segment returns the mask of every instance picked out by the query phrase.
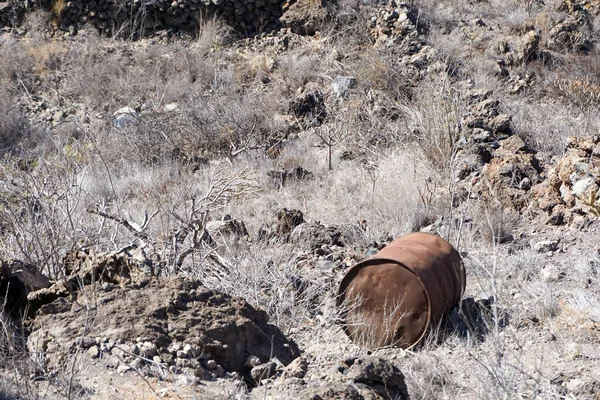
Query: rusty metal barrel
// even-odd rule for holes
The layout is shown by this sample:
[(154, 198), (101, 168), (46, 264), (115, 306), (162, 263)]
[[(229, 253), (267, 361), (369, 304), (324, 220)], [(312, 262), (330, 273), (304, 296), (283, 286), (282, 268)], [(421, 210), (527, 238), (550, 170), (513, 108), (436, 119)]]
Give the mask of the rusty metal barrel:
[(350, 268), (340, 283), (337, 300), (338, 306), (342, 311), (344, 329), (353, 342), (369, 348), (377, 348), (389, 346), (411, 348), (421, 341), (428, 329), (451, 311), (460, 300), (464, 292), (466, 281), (465, 270), (460, 256), (450, 243), (435, 235), (424, 233), (411, 233), (395, 240), (372, 257)]

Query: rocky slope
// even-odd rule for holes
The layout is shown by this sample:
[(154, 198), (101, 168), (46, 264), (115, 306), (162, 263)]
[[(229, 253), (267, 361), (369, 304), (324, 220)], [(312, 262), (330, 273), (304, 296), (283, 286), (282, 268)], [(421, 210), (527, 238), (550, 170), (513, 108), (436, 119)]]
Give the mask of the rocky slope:
[[(392, 398), (596, 398), (600, 390), (598, 342), (600, 338), (600, 165), (598, 52), (599, 5), (594, 1), (518, 2), (383, 2), (366, 4), (340, 0), (336, 3), (301, 1), (289, 4), (261, 3), (132, 2), (129, 9), (112, 10), (113, 2), (50, 2), (39, 7), (19, 2), (0, 2), (0, 59), (0, 145), (4, 154), (0, 163), (0, 294), (3, 301), (0, 397), (13, 398)], [(421, 230), (443, 236), (459, 250), (467, 268), (467, 289), (460, 306), (416, 350), (359, 348), (344, 335), (335, 301), (338, 282), (349, 267), (374, 254), (398, 235)], [(219, 13), (229, 25), (198, 17), (195, 6)], [(143, 27), (131, 17), (146, 9)], [(259, 18), (258, 10), (268, 10), (269, 21)], [(106, 29), (123, 25), (122, 36)], [(240, 29), (250, 23), (258, 32)]]

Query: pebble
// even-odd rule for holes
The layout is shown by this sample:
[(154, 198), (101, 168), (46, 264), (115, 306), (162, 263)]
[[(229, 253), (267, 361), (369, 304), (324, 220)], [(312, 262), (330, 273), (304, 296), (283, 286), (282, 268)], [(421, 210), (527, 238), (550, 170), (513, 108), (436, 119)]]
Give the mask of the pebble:
[(144, 358), (151, 359), (155, 356), (158, 355), (158, 351), (157, 347), (154, 343), (150, 342), (144, 342), (140, 347), (139, 351), (139, 355)]
[(90, 347), (87, 352), (89, 356), (93, 359), (94, 359), (98, 358), (100, 354), (100, 350), (99, 347), (94, 345), (95, 346)]
[(121, 374), (127, 372), (131, 370), (132, 368), (126, 364), (122, 363), (117, 367), (117, 373)]

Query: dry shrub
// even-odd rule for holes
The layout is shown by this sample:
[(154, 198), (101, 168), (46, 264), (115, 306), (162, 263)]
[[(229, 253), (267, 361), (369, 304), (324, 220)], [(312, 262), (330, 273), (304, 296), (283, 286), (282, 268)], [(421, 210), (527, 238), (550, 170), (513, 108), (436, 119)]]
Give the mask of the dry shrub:
[(531, 146), (535, 149), (551, 155), (560, 155), (564, 152), (566, 145), (567, 136), (577, 136), (588, 137), (597, 134), (600, 127), (597, 110), (589, 110), (583, 114), (580, 109), (575, 109), (571, 106), (554, 102), (547, 102), (533, 103), (520, 100), (508, 106), (514, 111), (512, 122), (517, 133)]
[(422, 83), (416, 92), (414, 100), (407, 112), (409, 116), (408, 129), (415, 136), (416, 142), (422, 149), (433, 166), (440, 171), (448, 171), (453, 162), (457, 150), (456, 145), (462, 131), (461, 119), (467, 110), (467, 103), (461, 96), (460, 92), (454, 87), (448, 77), (443, 76)]
[(513, 237), (512, 230), (515, 222), (510, 214), (506, 213), (502, 206), (493, 204), (491, 205), (481, 205), (478, 219), (479, 231), (482, 239), (489, 243), (496, 245), (499, 244), (512, 241)]
[(35, 158), (26, 164), (17, 159), (5, 158), (0, 166), (0, 173), (3, 179), (0, 189), (0, 196), (2, 203), (0, 210), (0, 223), (3, 237), (0, 253), (1, 258), (18, 258), (37, 266), (41, 271), (52, 279), (61, 278), (64, 273), (61, 260), (63, 256), (69, 249), (74, 248), (80, 239), (93, 240), (97, 235), (90, 232), (94, 229), (86, 224), (82, 202), (84, 195), (80, 186), (80, 165), (68, 157), (50, 156)]
[(586, 79), (556, 79), (553, 83), (554, 87), (559, 90), (562, 95), (572, 102), (578, 105), (584, 109), (595, 108), (600, 105), (600, 86)]
[(123, 129), (104, 127), (96, 134), (99, 148), (108, 163), (117, 166), (137, 165), (156, 166), (173, 162), (178, 162), (183, 164), (196, 163), (207, 157), (232, 157), (246, 150), (254, 148), (266, 149), (271, 133), (268, 120), (268, 115), (254, 99), (249, 96), (239, 96), (224, 94), (202, 99), (189, 108), (184, 108), (171, 112), (148, 112), (141, 115), (138, 123)]
[(0, 108), (4, 110), (0, 117), (0, 151), (5, 154), (9, 154), (17, 156), (24, 155), (28, 149), (33, 149), (41, 142), (43, 142), (43, 136), (35, 126), (32, 126), (17, 104), (9, 98), (9, 94), (0, 88)]
[(190, 102), (215, 85), (216, 68), (211, 57), (205, 57), (208, 51), (203, 44), (184, 44), (172, 43), (165, 45), (144, 45), (137, 48), (132, 52), (129, 47), (118, 42), (101, 46), (92, 35), (88, 40), (72, 45), (66, 57), (69, 57), (68, 68), (79, 72), (66, 74), (61, 83), (66, 95), (81, 98), (85, 104), (92, 108), (111, 113), (125, 106), (143, 106), (150, 109), (158, 109), (171, 102)]

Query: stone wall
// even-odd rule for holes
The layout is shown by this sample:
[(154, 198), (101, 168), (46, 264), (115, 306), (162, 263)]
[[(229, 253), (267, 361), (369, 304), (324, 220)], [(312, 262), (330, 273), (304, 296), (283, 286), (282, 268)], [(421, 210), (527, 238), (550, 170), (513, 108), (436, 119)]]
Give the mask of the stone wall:
[(89, 0), (49, 0), (38, 2), (16, 0), (8, 3), (18, 3), (28, 9), (40, 6), (52, 12), (55, 21), (60, 30), (75, 32), (85, 24), (91, 24), (106, 34), (132, 38), (149, 35), (162, 31), (173, 33), (181, 32), (195, 34), (201, 18), (220, 16), (231, 26), (241, 33), (250, 34), (275, 28), (287, 5), (284, 0)]

